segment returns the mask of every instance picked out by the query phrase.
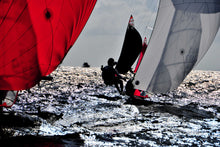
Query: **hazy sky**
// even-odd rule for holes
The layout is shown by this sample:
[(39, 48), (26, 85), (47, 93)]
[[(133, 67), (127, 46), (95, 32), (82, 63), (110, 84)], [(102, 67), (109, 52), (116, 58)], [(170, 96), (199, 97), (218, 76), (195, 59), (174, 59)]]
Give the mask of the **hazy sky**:
[[(62, 65), (66, 66), (82, 66), (83, 62), (87, 62), (93, 67), (100, 67), (101, 65), (105, 65), (109, 57), (113, 57), (116, 61), (120, 54), (129, 18), (132, 13), (136, 29), (138, 30), (143, 38), (146, 36), (149, 37), (151, 30), (150, 28), (153, 27), (154, 19), (155, 19), (158, 2), (158, 0), (98, 0), (93, 12), (88, 21), (84, 29), (76, 42), (69, 52), (64, 61)], [(209, 70), (220, 70), (219, 58), (220, 54), (220, 49), (217, 47), (220, 47), (220, 32), (218, 32), (213, 44), (205, 56), (196, 68), (196, 69)]]

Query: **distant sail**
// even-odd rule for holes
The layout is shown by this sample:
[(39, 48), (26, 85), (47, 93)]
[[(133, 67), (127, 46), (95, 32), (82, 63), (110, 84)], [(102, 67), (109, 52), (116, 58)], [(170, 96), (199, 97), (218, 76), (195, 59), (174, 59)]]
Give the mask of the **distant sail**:
[(121, 53), (117, 63), (116, 68), (117, 69), (119, 73), (124, 74), (128, 72), (131, 68), (132, 64), (133, 65), (141, 51), (142, 47), (142, 39), (138, 31), (135, 29), (134, 24), (133, 16), (131, 14), (131, 17), (130, 17), (126, 33)]
[(21, 90), (30, 88), (39, 82), (41, 78), (49, 74), (56, 69), (78, 37), (85, 25), (95, 5), (96, 0), (23, 0), (15, 0), (17, 1), (9, 0), (1, 0), (0, 3), (0, 90)]
[(218, 31), (220, 23), (220, 0), (195, 0), (191, 1), (187, 0), (161, 0), (159, 6), (158, 14), (153, 32), (147, 50), (133, 82), (135, 89), (139, 89), (148, 91), (156, 93), (164, 93), (177, 88), (188, 74), (193, 68), (202, 58), (205, 54), (211, 45)]

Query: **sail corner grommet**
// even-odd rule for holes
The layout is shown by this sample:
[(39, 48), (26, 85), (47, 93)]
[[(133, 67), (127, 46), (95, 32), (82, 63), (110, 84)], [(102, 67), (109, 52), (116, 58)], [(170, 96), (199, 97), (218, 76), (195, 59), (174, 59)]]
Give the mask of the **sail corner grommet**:
[(138, 81), (139, 80), (135, 81), (135, 85), (139, 85), (141, 83)]
[(45, 17), (46, 19), (50, 19), (52, 16), (51, 11), (49, 9), (45, 9), (44, 11)]
[(183, 49), (184, 48), (180, 49), (180, 54), (183, 55), (185, 54), (185, 50)]

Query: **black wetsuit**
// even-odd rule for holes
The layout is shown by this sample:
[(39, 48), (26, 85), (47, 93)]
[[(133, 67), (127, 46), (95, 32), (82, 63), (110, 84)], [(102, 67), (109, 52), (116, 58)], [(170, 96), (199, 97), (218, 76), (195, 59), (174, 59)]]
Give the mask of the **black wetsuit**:
[[(123, 83), (121, 79), (123, 79), (113, 67), (114, 66), (108, 66), (110, 65), (106, 66), (103, 68), (101, 68), (102, 72), (102, 77), (104, 81), (105, 84), (108, 85), (113, 85), (113, 84), (115, 85), (117, 89), (120, 93), (123, 92)], [(120, 85), (120, 90), (118, 85), (118, 84)]]

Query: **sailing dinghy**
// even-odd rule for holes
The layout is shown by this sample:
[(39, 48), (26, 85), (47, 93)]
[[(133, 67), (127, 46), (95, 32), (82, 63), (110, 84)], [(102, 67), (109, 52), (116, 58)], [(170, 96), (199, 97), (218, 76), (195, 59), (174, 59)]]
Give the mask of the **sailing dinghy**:
[[(135, 74), (137, 71), (141, 62), (147, 47), (147, 40), (145, 36), (144, 42), (142, 45), (142, 38), (140, 34), (134, 26), (134, 19), (132, 15), (131, 15), (129, 20), (126, 32), (125, 37), (120, 55), (116, 66), (116, 70), (121, 74), (125, 74), (130, 71), (135, 75)], [(130, 88), (129, 91), (131, 90), (132, 92), (127, 93), (128, 95), (137, 96), (144, 98), (145, 98), (149, 97), (146, 95), (142, 96), (141, 91), (137, 90), (139, 89), (133, 90), (133, 88), (127, 86), (127, 90), (128, 92), (128, 88)], [(134, 71), (133, 72), (131, 68), (137, 59), (138, 57), (138, 60)]]
[(161, 0), (159, 4), (158, 12), (154, 28), (149, 42), (148, 47), (132, 82), (130, 82), (134, 93), (135, 89), (155, 93), (165, 93), (173, 90), (177, 88), (193, 68), (203, 57), (210, 47), (219, 29), (220, 23), (220, 0), (195, 0), (191, 1), (187, 0)]

